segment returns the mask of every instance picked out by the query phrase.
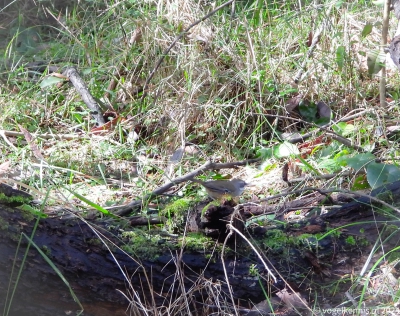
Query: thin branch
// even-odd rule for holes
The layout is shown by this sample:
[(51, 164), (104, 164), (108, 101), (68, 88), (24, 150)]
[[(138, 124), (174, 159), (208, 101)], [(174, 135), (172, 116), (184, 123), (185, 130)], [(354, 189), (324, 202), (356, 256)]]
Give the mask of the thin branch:
[(239, 166), (245, 166), (245, 165), (261, 161), (261, 159), (251, 159), (242, 161), (226, 163), (213, 163), (212, 161), (208, 161), (204, 164), (195, 170), (183, 176), (173, 179), (169, 182), (156, 189), (150, 193), (146, 194), (143, 198), (135, 200), (131, 202), (126, 205), (120, 206), (115, 206), (106, 208), (106, 209), (114, 211), (116, 215), (123, 216), (128, 214), (135, 209), (143, 206), (146, 201), (149, 201), (155, 197), (164, 193), (174, 186), (181, 183), (185, 182), (193, 178), (206, 170), (214, 170), (232, 168)]
[[(307, 191), (316, 191), (323, 195), (327, 195), (330, 193), (339, 192), (350, 196), (354, 196), (368, 199), (371, 201), (379, 203), (395, 211), (400, 213), (400, 210), (392, 205), (378, 198), (374, 197), (374, 192), (378, 192), (380, 189), (384, 189), (386, 187), (384, 186), (378, 188), (373, 190), (370, 195), (362, 193), (356, 191), (352, 191), (341, 189), (334, 188), (330, 189), (322, 189), (314, 187), (307, 187), (300, 189), (292, 191), (288, 191), (283, 193), (272, 196), (259, 200), (259, 202), (263, 202), (278, 198), (284, 197), (290, 195), (299, 194), (303, 193)], [(392, 186), (395, 182), (391, 184)], [(354, 202), (349, 202), (352, 203)]]

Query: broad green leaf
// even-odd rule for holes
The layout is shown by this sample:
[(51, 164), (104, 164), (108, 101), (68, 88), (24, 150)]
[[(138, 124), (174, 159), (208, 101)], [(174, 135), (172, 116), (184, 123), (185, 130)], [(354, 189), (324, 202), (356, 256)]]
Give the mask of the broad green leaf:
[(316, 120), (317, 108), (316, 104), (313, 103), (311, 104), (300, 103), (299, 107), (298, 105), (299, 111), (300, 113), (305, 120), (309, 122), (313, 122)]
[(347, 137), (345, 136), (351, 135), (353, 134), (355, 130), (355, 126), (352, 124), (346, 124), (345, 128), (342, 131), (342, 136)]
[(266, 160), (272, 158), (273, 155), (272, 148), (262, 148), (257, 151), (257, 157), (260, 157), (261, 159)]
[(364, 27), (362, 31), (362, 37), (364, 38), (372, 32), (373, 26), (372, 24), (367, 23)]
[(383, 51), (376, 49), (367, 52), (367, 60), (368, 72), (370, 75), (377, 74), (385, 65), (386, 55)]
[(277, 146), (274, 146), (273, 151), (273, 155), (277, 158), (289, 157), (293, 155), (298, 155), (299, 153), (297, 146), (288, 142), (285, 142)]
[(342, 71), (342, 69), (344, 65), (346, 54), (345, 47), (343, 46), (339, 46), (336, 51), (336, 62), (340, 71)]
[(319, 126), (322, 126), (328, 124), (330, 122), (330, 118), (328, 117), (321, 117), (319, 118), (314, 120), (314, 123)]
[(266, 215), (254, 216), (254, 217), (247, 220), (246, 221), (246, 227), (250, 226), (251, 224), (258, 223), (269, 222), (275, 219), (276, 215), (274, 214), (269, 214), (271, 215)]
[(352, 134), (355, 130), (355, 128), (353, 124), (348, 124), (344, 122), (340, 122), (332, 126), (333, 130), (337, 133), (344, 137)]
[(268, 162), (264, 162), (262, 165), (261, 163), (260, 170), (266, 171), (264, 172), (269, 171), (274, 169), (278, 166), (277, 163), (272, 163), (272, 164)]
[(367, 166), (367, 179), (372, 189), (374, 189), (385, 184), (390, 183), (397, 181), (400, 177), (400, 169), (393, 165), (384, 164), (372, 162)]
[(339, 0), (335, 2), (334, 3), (335, 7), (338, 9), (340, 9), (342, 6), (344, 1), (343, 0)]
[(364, 167), (373, 162), (376, 158), (373, 154), (369, 153), (366, 153), (362, 154), (358, 154), (352, 157), (350, 157), (344, 156), (339, 159), (342, 161), (346, 161), (347, 165), (356, 170), (359, 170)]
[(44, 78), (40, 84), (40, 88), (43, 89), (49, 86), (55, 85), (56, 84), (60, 82), (62, 82), (66, 79), (59, 78), (54, 76), (47, 76), (45, 79)]
[(341, 135), (342, 134), (342, 130), (346, 127), (347, 124), (344, 122), (339, 122), (334, 125), (332, 125), (332, 129), (335, 130), (333, 131)]
[(354, 181), (351, 190), (352, 188), (352, 191), (362, 190), (370, 188), (370, 186), (367, 180), (365, 175), (361, 175), (357, 177), (356, 177)]
[(329, 158), (323, 158), (318, 164), (318, 168), (326, 170), (328, 173), (332, 173), (340, 169), (340, 165), (335, 159)]
[(90, 68), (85, 68), (81, 70), (82, 74), (84, 75), (88, 75), (92, 73), (94, 69)]

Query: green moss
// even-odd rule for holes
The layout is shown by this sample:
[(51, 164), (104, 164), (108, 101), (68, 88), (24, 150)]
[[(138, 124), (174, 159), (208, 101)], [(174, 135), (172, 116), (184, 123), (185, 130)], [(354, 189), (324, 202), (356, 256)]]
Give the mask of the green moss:
[(139, 259), (153, 260), (157, 259), (158, 256), (164, 253), (167, 249), (176, 248), (173, 244), (167, 242), (158, 234), (151, 233), (147, 231), (136, 229), (136, 230), (124, 232), (122, 233), (122, 237), (126, 242), (126, 244), (122, 246), (122, 249), (131, 254), (136, 255)]
[(51, 252), (49, 248), (47, 246), (43, 245), (41, 248), (41, 249), (47, 257), (50, 257), (51, 256)]
[(369, 245), (371, 243), (364, 237), (358, 237), (358, 241), (360, 245), (360, 246), (364, 247)]
[(188, 199), (183, 198), (175, 201), (165, 207), (160, 213), (161, 216), (165, 216), (167, 218), (167, 222), (165, 224), (165, 229), (170, 232), (174, 233), (178, 233), (184, 228), (186, 221), (186, 215), (187, 211), (192, 205), (192, 201)]
[(160, 214), (168, 217), (175, 216), (180, 216), (184, 213), (189, 209), (191, 205), (191, 201), (188, 199), (183, 198), (174, 201), (170, 204), (166, 205), (166, 206), (160, 213)]
[(300, 250), (305, 249), (315, 251), (319, 246), (318, 240), (316, 236), (311, 234), (306, 233), (299, 235), (289, 236), (283, 231), (279, 229), (274, 229), (267, 232), (264, 239), (262, 241), (263, 246), (271, 251), (276, 253), (289, 252), (293, 249), (297, 249)]
[(272, 250), (272, 251), (280, 249), (287, 246), (289, 242), (289, 237), (287, 237), (285, 233), (278, 229), (272, 229), (274, 230), (269, 230), (266, 234), (265, 238), (263, 240), (263, 245), (268, 248)]
[(221, 202), (217, 200), (213, 200), (209, 203), (202, 209), (201, 213), (202, 217), (208, 209), (212, 206), (213, 206), (217, 207), (221, 205)]
[(99, 246), (103, 244), (103, 243), (100, 239), (96, 238), (89, 238), (91, 239), (87, 239), (86, 242), (87, 244), (92, 245)]
[(388, 257), (387, 260), (388, 258), (388, 262), (391, 262), (389, 263), (396, 261), (400, 259), (400, 251), (393, 251), (395, 252), (391, 252)]
[(8, 222), (7, 222), (0, 217), (0, 230), (8, 230), (9, 226)]
[(178, 241), (179, 248), (180, 247), (184, 246), (186, 250), (204, 252), (211, 251), (214, 249), (215, 245), (216, 242), (210, 238), (205, 236), (201, 233), (189, 233), (186, 235), (181, 237)]
[(346, 243), (346, 244), (354, 246), (356, 243), (356, 241), (354, 237), (352, 236), (348, 236), (345, 241)]
[(259, 271), (256, 264), (251, 264), (249, 268), (249, 275), (252, 276), (257, 276), (259, 275)]
[(25, 204), (29, 203), (32, 199), (33, 198), (29, 198), (16, 195), (11, 197), (7, 196), (3, 193), (0, 193), (0, 203), (7, 204), (5, 205), (18, 204)]
[(1, 234), (4, 236), (8, 237), (13, 240), (16, 241), (18, 241), (20, 237), (20, 228), (18, 224), (17, 224), (14, 226), (10, 225), (8, 222), (1, 218), (0, 219), (0, 229), (2, 232)]

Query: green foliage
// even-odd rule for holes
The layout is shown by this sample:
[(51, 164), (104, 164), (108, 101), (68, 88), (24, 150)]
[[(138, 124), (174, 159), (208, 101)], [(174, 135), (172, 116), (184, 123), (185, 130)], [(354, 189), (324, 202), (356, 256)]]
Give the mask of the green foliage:
[(343, 164), (349, 166), (357, 171), (361, 169), (366, 167), (369, 164), (375, 161), (376, 157), (371, 153), (361, 153), (363, 154), (359, 154), (352, 156), (344, 156), (340, 158), (341, 162), (345, 163)]
[(356, 244), (356, 240), (355, 240), (354, 236), (348, 236), (345, 241), (348, 245), (350, 245), (354, 246)]
[(187, 212), (193, 204), (191, 200), (186, 198), (178, 199), (167, 205), (166, 205), (164, 209), (160, 211), (160, 215), (167, 217), (166, 229), (171, 232), (175, 233), (183, 229), (183, 225), (186, 220), (186, 216)]
[(313, 122), (316, 117), (317, 113), (317, 107), (315, 103), (308, 104), (302, 103), (299, 104), (299, 109), (300, 113), (304, 118), (306, 121)]
[(19, 195), (7, 196), (3, 193), (0, 193), (0, 202), (5, 204), (8, 205), (16, 203), (19, 204), (28, 204), (32, 199), (32, 198)]
[[(20, 207), (21, 210), (30, 212), (33, 216), (42, 218), (46, 218), (48, 217), (47, 214), (43, 213), (42, 211), (27, 204), (25, 204), (21, 206)], [(32, 218), (33, 220), (33, 217)]]
[[(183, 247), (188, 251), (193, 251), (202, 253), (206, 253), (210, 252), (215, 248), (216, 244), (216, 242), (210, 238), (205, 236), (203, 233), (191, 232), (185, 235), (180, 238), (179, 237), (178, 243), (179, 247)], [(218, 249), (222, 248), (218, 245)]]
[(368, 72), (371, 76), (378, 73), (385, 65), (386, 57), (386, 53), (382, 51), (377, 49), (374, 49), (367, 52), (367, 58)]
[(348, 124), (344, 122), (339, 122), (332, 126), (332, 128), (333, 130), (340, 135), (346, 137), (350, 135), (353, 135), (356, 130), (355, 126), (352, 124)]
[(371, 33), (373, 28), (373, 25), (369, 23), (367, 23), (364, 27), (361, 34), (363, 36), (361, 37), (365, 37)]
[(370, 188), (370, 186), (364, 175), (360, 175), (360, 176), (355, 177), (353, 182), (352, 185), (352, 190), (355, 191), (360, 190), (364, 190)]
[(376, 188), (388, 183), (396, 182), (400, 177), (400, 170), (397, 166), (393, 165), (378, 163), (375, 162), (376, 157), (370, 153), (366, 153), (364, 154), (359, 154), (352, 156), (341, 156), (340, 161), (343, 165), (347, 165), (357, 170), (364, 168), (366, 169), (367, 176), (367, 180), (369, 184), (372, 188)]
[(59, 83), (64, 81), (64, 79), (52, 76), (48, 76), (50, 77), (46, 77), (40, 84), (40, 88), (42, 89), (46, 89), (45, 88), (53, 86)]
[(339, 46), (336, 51), (336, 62), (338, 66), (339, 70), (340, 71), (344, 70), (343, 69), (346, 57), (346, 51), (344, 46)]
[(134, 254), (138, 258), (142, 260), (155, 260), (165, 251), (170, 248), (173, 249), (175, 248), (171, 243), (165, 242), (160, 235), (144, 231), (144, 230), (137, 229), (132, 231), (126, 231), (121, 234), (121, 237), (127, 242), (121, 247), (130, 254)]
[(287, 157), (298, 155), (299, 153), (298, 147), (293, 144), (290, 143), (286, 141), (278, 145), (271, 148), (265, 148), (259, 149), (258, 154), (259, 155), (264, 159), (268, 159), (272, 157), (279, 158), (277, 159)]
[(258, 276), (259, 274), (259, 269), (258, 269), (256, 264), (251, 264), (249, 268), (249, 275), (252, 276)]

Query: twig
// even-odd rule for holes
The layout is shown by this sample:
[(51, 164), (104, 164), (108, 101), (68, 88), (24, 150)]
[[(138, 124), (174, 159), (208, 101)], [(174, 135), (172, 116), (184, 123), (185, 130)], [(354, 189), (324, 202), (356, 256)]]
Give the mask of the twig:
[[(38, 134), (32, 133), (31, 135), (36, 138), (48, 139), (65, 140), (86, 139), (90, 139), (91, 137), (98, 138), (105, 138), (102, 136), (94, 135), (91, 133), (86, 133), (90, 136), (86, 136), (81, 133), (73, 134), (52, 134), (54, 133)], [(10, 131), (4, 130), (0, 130), (0, 135), (4, 135), (8, 137), (24, 137), (24, 134), (20, 132)]]
[(366, 113), (370, 112), (370, 110), (366, 109), (363, 111), (348, 117), (341, 118), (335, 122), (333, 121), (326, 125), (320, 126), (312, 122), (308, 122), (304, 120), (299, 118), (294, 118), (280, 115), (268, 114), (264, 115), (270, 117), (281, 118), (291, 120), (305, 124), (313, 126), (318, 129), (307, 133), (300, 136), (287, 139), (287, 141), (293, 144), (303, 142), (309, 138), (313, 136), (320, 130), (324, 131), (331, 137), (348, 147), (353, 148), (357, 151), (362, 152), (366, 152), (363, 148), (357, 145), (352, 144), (350, 141), (338, 134), (330, 130), (329, 131), (329, 127), (339, 122), (345, 122), (364, 115)]
[(346, 171), (339, 173), (325, 174), (313, 176), (307, 176), (291, 179), (289, 179), (289, 182), (292, 183), (296, 183), (305, 181), (316, 180), (328, 180), (337, 177), (350, 176), (353, 174), (363, 174), (365, 173), (361, 170), (357, 171), (359, 172), (350, 171)]
[[(7, 138), (7, 136), (4, 130), (0, 130), (0, 135), (3, 139), (9, 146), (15, 150), (17, 149)], [(21, 134), (22, 137), (22, 133), (18, 133)]]
[[(213, 10), (202, 18), (192, 24), (177, 36), (167, 49), (162, 53), (162, 55), (146, 80), (146, 81), (143, 87), (143, 91), (147, 90), (148, 85), (153, 77), (156, 71), (157, 71), (164, 59), (176, 43), (193, 27), (197, 25), (207, 19), (221, 9), (230, 4), (234, 2), (234, 0), (229, 0)], [(141, 101), (143, 101), (146, 96), (146, 93), (144, 92), (142, 96)]]
[(161, 195), (172, 187), (176, 185), (187, 181), (191, 179), (199, 174), (204, 171), (214, 169), (216, 170), (221, 169), (233, 168), (239, 166), (244, 166), (253, 163), (258, 162), (262, 159), (251, 159), (242, 161), (226, 163), (213, 163), (212, 161), (208, 161), (204, 164), (195, 170), (183, 176), (173, 179), (169, 182), (156, 189), (152, 192), (146, 195), (142, 198), (131, 202), (126, 205), (120, 206), (116, 206), (105, 208), (111, 210), (116, 210), (115, 214), (121, 216), (127, 215), (134, 209), (142, 206), (145, 202), (150, 200), (156, 196)]
[(342, 136), (330, 131), (325, 134), (342, 144), (350, 148), (352, 148), (361, 153), (365, 152), (366, 150), (359, 146), (355, 144), (352, 144), (352, 142), (346, 138), (342, 137)]
[[(303, 193), (307, 191), (316, 191), (323, 195), (326, 195), (330, 193), (339, 192), (348, 195), (353, 196), (370, 199), (370, 200), (381, 204), (395, 211), (400, 213), (400, 210), (392, 205), (383, 201), (382, 200), (371, 195), (366, 194), (357, 192), (358, 191), (352, 191), (341, 189), (334, 188), (330, 189), (323, 189), (312, 187), (307, 187), (293, 191), (289, 191), (279, 194), (262, 199), (258, 202), (263, 202), (278, 198), (279, 198), (290, 195)], [(374, 191), (379, 189), (379, 188), (372, 190)]]
[[(224, 273), (225, 275), (225, 279), (227, 283), (227, 285), (231, 300), (233, 305), (235, 304), (235, 300), (232, 291), (231, 286), (229, 282), (229, 279), (227, 271), (225, 264), (224, 256), (225, 252), (226, 245), (229, 239), (233, 234), (233, 229), (230, 229), (229, 232), (224, 241), (221, 252), (221, 261), (223, 268)], [(238, 313), (236, 309), (234, 309), (236, 314), (236, 316), (238, 316)], [(227, 225), (227, 228), (231, 228), (230, 225)]]
[(232, 230), (237, 234), (244, 240), (248, 243), (248, 245), (252, 248), (263, 264), (268, 273), (273, 279), (276, 284), (277, 280), (277, 279), (267, 265), (260, 254), (259, 253), (255, 248), (253, 244), (237, 229), (232, 224), (228, 224), (227, 227), (228, 229)]
[(92, 116), (96, 121), (99, 126), (105, 125), (105, 121), (102, 114), (102, 110), (99, 105), (91, 94), (86, 84), (79, 74), (75, 67), (68, 67), (62, 72), (70, 81), (72, 83), (84, 102), (91, 111), (90, 112)]

